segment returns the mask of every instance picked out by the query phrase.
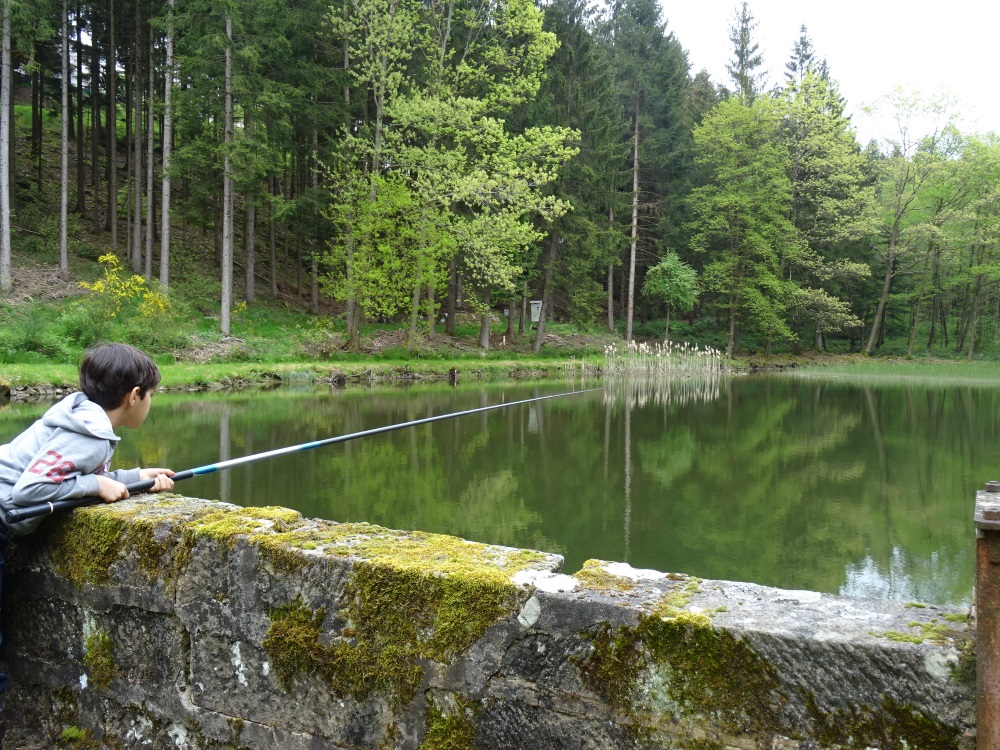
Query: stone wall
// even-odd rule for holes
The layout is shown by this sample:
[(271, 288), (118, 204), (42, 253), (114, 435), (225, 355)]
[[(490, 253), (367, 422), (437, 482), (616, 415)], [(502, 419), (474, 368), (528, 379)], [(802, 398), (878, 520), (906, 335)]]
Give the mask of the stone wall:
[(574, 576), (559, 574), (560, 557), (366, 525), (307, 520), (287, 508), (249, 509), (191, 499), (148, 496), (114, 505), (88, 508), (54, 519), (16, 548), (7, 595), (6, 661), (14, 682), (7, 701), (8, 747), (263, 749), (389, 748), (513, 750), (655, 748), (721, 749), (970, 748), (974, 745), (973, 672), (966, 613), (939, 607), (853, 599), (631, 569), (628, 565), (590, 561)]

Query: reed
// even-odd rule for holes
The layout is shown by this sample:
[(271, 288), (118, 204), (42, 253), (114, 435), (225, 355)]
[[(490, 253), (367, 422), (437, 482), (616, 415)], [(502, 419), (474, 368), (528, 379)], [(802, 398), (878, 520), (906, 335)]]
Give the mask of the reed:
[(685, 342), (639, 343), (632, 341), (623, 346), (613, 342), (604, 349), (605, 358), (604, 371), (606, 375), (613, 377), (660, 379), (664, 378), (703, 377), (724, 371), (723, 352), (708, 346), (702, 347)]

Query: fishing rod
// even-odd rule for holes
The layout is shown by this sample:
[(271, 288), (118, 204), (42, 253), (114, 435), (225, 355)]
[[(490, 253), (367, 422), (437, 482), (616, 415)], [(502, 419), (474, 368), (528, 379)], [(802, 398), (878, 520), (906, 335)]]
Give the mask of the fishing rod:
[[(603, 389), (594, 388), (531, 398), (428, 417), (402, 423), (388, 425), (339, 436), (286, 447), (185, 470), (176, 473), (171, 477), (175, 482), (285, 455), (401, 429), (522, 404), (530, 403), (565, 396), (576, 395)], [(100, 502), (100, 497), (89, 496), (47, 502), (6, 511), (4, 517), (8, 525), (29, 519)], [(154, 486), (155, 480), (151, 479), (125, 485), (129, 493), (144, 492)]]

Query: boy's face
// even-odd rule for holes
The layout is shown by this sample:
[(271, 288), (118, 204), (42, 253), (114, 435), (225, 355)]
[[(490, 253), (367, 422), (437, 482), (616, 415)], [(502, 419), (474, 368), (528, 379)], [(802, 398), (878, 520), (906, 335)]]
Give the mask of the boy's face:
[(125, 398), (122, 424), (131, 429), (137, 429), (142, 425), (148, 414), (151, 404), (151, 398), (153, 389), (149, 389), (143, 398), (139, 396), (139, 389), (135, 388)]

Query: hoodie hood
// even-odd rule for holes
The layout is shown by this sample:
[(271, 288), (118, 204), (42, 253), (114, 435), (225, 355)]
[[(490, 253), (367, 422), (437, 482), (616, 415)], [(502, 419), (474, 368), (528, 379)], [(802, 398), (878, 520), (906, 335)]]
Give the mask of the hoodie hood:
[(115, 446), (121, 438), (114, 434), (109, 418), (103, 408), (88, 399), (84, 393), (76, 392), (58, 402), (45, 412), (41, 420), (44, 425), (51, 428), (57, 428), (109, 441)]

